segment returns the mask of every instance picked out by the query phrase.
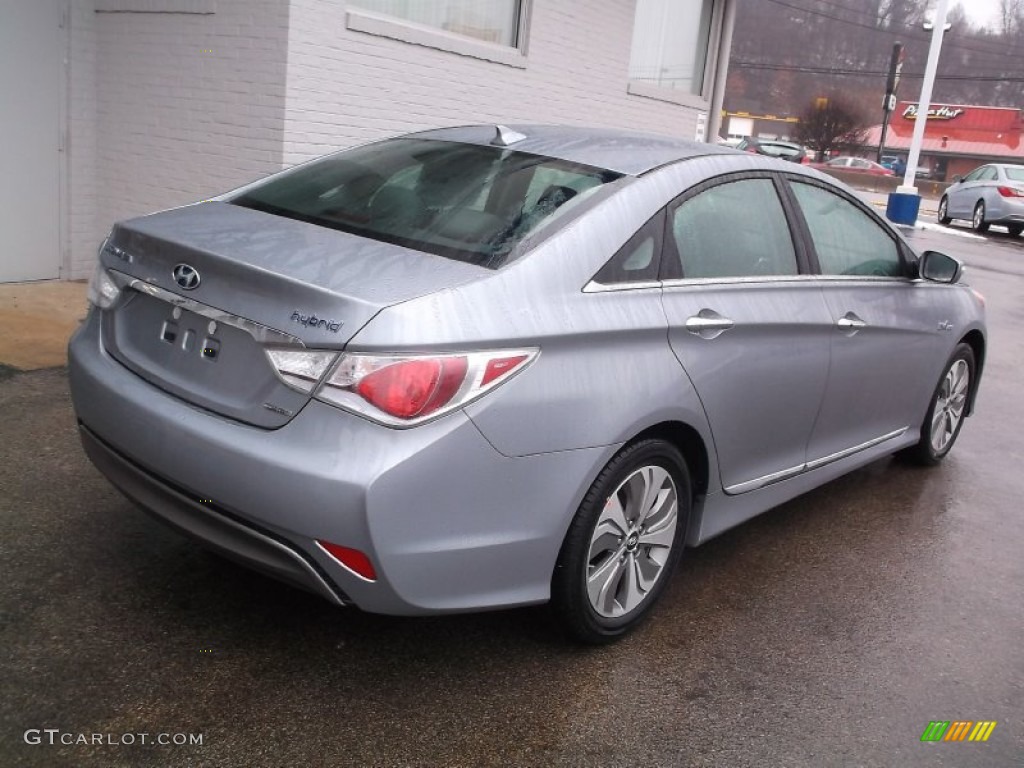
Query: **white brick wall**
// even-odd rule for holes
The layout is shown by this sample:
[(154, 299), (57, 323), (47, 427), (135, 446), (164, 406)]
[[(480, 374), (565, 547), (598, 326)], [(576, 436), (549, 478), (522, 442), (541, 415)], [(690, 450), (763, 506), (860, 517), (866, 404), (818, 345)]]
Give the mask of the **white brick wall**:
[(94, 266), (96, 250), (106, 230), (97, 215), (98, 192), (97, 185), (96, 38), (95, 18), (92, 3), (87, 0), (70, 3), (70, 49), (68, 74), (67, 183), (69, 202), (69, 238), (67, 258), (61, 274), (72, 279), (87, 277)]
[(693, 139), (698, 110), (626, 93), (634, 8), (632, 0), (533, 0), (527, 39), (527, 63), (524, 69), (346, 29), (344, 3), (325, 0), (292, 0), (290, 15), (287, 100), (284, 161), (290, 164), (379, 136), (437, 126), (478, 122), (534, 122), (593, 125), (647, 130)]
[(532, 0), (525, 69), (345, 28), (346, 4), (338, 0), (101, 0), (76, 0), (72, 4), (70, 99), (70, 187), (71, 277), (88, 276), (94, 262), (96, 245), (114, 221), (214, 195), (290, 164), (372, 138), (422, 128), (473, 122), (542, 122), (636, 128), (693, 138), (697, 109), (626, 93), (634, 3), (630, 0)]
[(98, 217), (107, 226), (115, 220), (197, 200), (221, 192), (281, 168), (288, 12), (286, 0), (221, 0), (214, 14), (174, 13), (97, 13), (95, 19), (98, 47), (97, 63), (98, 159)]

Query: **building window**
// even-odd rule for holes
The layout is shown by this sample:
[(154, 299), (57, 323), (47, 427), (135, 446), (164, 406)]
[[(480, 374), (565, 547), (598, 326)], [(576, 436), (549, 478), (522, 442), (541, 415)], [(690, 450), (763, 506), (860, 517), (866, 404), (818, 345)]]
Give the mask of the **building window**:
[(353, 0), (350, 5), (368, 11), (401, 19), (477, 40), (515, 48), (520, 47), (520, 25), (523, 0)]
[(637, 0), (632, 43), (629, 76), (632, 81), (698, 95), (703, 94), (715, 0)]

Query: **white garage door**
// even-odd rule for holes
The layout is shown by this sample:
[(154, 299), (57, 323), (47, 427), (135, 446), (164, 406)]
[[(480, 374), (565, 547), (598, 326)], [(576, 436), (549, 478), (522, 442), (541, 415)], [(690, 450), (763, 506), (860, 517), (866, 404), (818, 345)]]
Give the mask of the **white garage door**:
[(59, 160), (61, 77), (63, 47), (59, 0), (0, 0), (0, 282), (58, 278), (60, 261), (60, 164)]

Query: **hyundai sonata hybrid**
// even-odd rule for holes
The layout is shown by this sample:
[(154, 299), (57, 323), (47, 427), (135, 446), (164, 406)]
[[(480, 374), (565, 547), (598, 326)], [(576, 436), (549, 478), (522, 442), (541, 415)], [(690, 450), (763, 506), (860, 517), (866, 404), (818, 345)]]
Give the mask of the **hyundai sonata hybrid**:
[(1019, 237), (1024, 231), (1024, 165), (1002, 164), (991, 164), (977, 168), (963, 178), (957, 178), (940, 200), (937, 217), (941, 224), (948, 225), (955, 219), (967, 219), (975, 231), (986, 232), (992, 224), (1004, 226), (1012, 237)]
[(89, 457), (117, 488), (143, 508), (222, 553), (344, 606), (398, 615), (472, 611), (545, 603), (571, 636), (596, 644), (620, 637), (649, 614), (684, 550), (827, 481), (892, 453), (929, 465), (946, 456), (972, 410), (986, 354), (983, 298), (961, 281), (961, 263), (939, 252), (915, 253), (902, 236), (845, 187), (811, 168), (727, 148), (635, 133), (542, 126), (472, 126), (433, 130), (367, 144), (297, 166), (214, 199), (118, 223), (103, 244), (90, 290), (91, 313), (70, 344), (70, 383), (82, 441)]

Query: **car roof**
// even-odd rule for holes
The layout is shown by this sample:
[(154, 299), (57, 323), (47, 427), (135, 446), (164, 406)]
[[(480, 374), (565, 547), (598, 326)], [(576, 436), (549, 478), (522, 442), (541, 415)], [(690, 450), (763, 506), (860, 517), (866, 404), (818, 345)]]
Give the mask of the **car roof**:
[[(525, 135), (523, 139), (508, 144), (509, 149), (570, 161), (635, 176), (674, 162), (700, 156), (723, 154), (735, 154), (739, 151), (729, 147), (648, 133), (610, 129), (544, 125), (510, 125), (503, 128)], [(490, 145), (497, 135), (497, 125), (473, 125), (430, 130), (406, 135), (410, 137), (484, 145)]]

